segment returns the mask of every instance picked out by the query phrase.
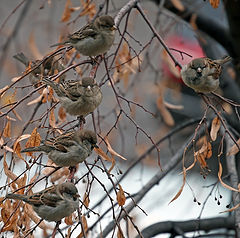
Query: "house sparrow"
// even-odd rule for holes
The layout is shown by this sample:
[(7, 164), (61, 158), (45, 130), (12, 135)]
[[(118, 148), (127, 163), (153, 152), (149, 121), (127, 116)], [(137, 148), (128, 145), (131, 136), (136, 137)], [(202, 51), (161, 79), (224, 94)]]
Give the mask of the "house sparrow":
[(95, 133), (89, 130), (81, 130), (73, 132), (69, 132), (59, 136), (52, 139), (49, 139), (43, 142), (42, 145), (35, 147), (30, 147), (23, 150), (20, 152), (35, 152), (42, 151), (48, 154), (48, 156), (56, 165), (64, 167), (73, 166), (77, 165), (77, 164), (82, 162), (89, 156), (90, 156), (94, 147), (97, 147), (96, 142), (97, 144), (97, 138)]
[(198, 58), (193, 60), (182, 68), (181, 73), (182, 78), (185, 84), (193, 89), (197, 92), (204, 93), (208, 93), (216, 90), (219, 86), (219, 78), (222, 71), (222, 65), (231, 60), (231, 57), (227, 56), (221, 59), (215, 60), (214, 60), (207, 58)]
[(94, 78), (86, 77), (79, 81), (71, 81), (64, 83), (58, 84), (46, 78), (42, 80), (52, 87), (58, 96), (61, 104), (70, 115), (81, 116), (85, 117), (96, 109), (100, 104), (102, 100), (102, 93), (98, 85), (94, 82)]
[[(40, 65), (40, 66), (33, 70), (29, 76), (29, 79), (32, 84), (36, 86), (40, 82), (43, 77), (54, 75), (55, 71), (54, 73), (55, 70), (62, 71), (64, 68), (62, 64), (54, 57), (50, 57)], [(24, 54), (24, 53), (21, 52), (13, 56), (13, 57), (25, 65), (27, 69), (31, 69), (41, 62), (41, 60), (30, 61)], [(60, 77), (60, 81), (65, 79), (65, 75), (63, 75)]]
[(116, 28), (114, 24), (114, 20), (111, 16), (105, 15), (106, 16), (101, 16), (96, 18), (93, 23), (88, 24), (86, 25), (78, 31), (68, 36), (68, 39), (64, 42), (53, 45), (53, 46), (64, 45), (64, 44), (73, 46), (74, 48), (82, 54), (86, 56), (96, 56), (104, 53), (108, 51), (113, 44), (115, 36), (115, 32)]
[(54, 185), (34, 194), (30, 195), (12, 194), (6, 194), (6, 198), (10, 199), (14, 199), (21, 200), (31, 205), (32, 205), (34, 211), (42, 218), (48, 221), (59, 221), (63, 218), (71, 215), (78, 208), (79, 204), (79, 195), (76, 187), (73, 183), (65, 182), (65, 183)]

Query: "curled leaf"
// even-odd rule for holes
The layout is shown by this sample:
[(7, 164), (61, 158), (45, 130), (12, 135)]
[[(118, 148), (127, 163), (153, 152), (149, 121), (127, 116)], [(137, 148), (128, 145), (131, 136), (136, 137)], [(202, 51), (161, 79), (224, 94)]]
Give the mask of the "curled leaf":
[(187, 168), (183, 167), (183, 183), (180, 189), (174, 197), (169, 203), (170, 204), (171, 203), (178, 198), (181, 194), (185, 185), (186, 181), (186, 169)]

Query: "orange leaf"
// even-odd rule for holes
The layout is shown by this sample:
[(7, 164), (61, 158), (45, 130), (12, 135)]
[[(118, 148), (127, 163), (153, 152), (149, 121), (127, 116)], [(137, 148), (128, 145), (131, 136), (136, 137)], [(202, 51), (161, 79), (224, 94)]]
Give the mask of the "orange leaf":
[(185, 185), (186, 179), (186, 169), (187, 168), (183, 167), (183, 183), (180, 189), (176, 195), (174, 197), (169, 203), (170, 204), (171, 203), (178, 198), (181, 194)]
[(216, 117), (212, 120), (212, 124), (210, 134), (212, 140), (215, 141), (217, 137), (217, 134), (220, 128), (221, 124), (220, 119), (217, 117)]
[[(85, 235), (88, 228), (87, 220), (86, 220), (85, 216), (81, 216), (81, 220), (83, 228), (85, 232), (84, 231)], [(77, 238), (81, 238), (86, 236), (83, 236), (83, 231), (81, 231), (81, 232), (77, 237)]]
[(117, 201), (119, 205), (119, 206), (123, 206), (125, 204), (126, 198), (123, 190), (120, 184), (119, 185), (119, 191), (117, 193)]
[(8, 120), (3, 132), (3, 136), (7, 138), (10, 138), (11, 136), (11, 124), (10, 120)]
[[(30, 137), (26, 143), (25, 146), (25, 148), (34, 147), (39, 146), (41, 142), (41, 137), (39, 133), (37, 132), (37, 128), (35, 128), (32, 132)], [(27, 152), (26, 151), (27, 155), (31, 156), (34, 153), (32, 152)]]
[(224, 183), (221, 178), (222, 174), (222, 166), (220, 162), (219, 163), (219, 167), (218, 176), (219, 180), (223, 187), (224, 187), (230, 190), (237, 192), (239, 192), (239, 190), (232, 187)]
[(218, 8), (219, 4), (220, 4), (220, 0), (209, 0), (210, 3), (213, 8)]

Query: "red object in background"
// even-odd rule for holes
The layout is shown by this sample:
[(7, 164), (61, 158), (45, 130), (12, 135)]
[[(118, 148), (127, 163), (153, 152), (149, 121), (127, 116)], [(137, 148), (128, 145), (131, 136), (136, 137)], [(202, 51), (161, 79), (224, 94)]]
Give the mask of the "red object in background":
[[(178, 35), (171, 35), (165, 39), (165, 42), (169, 48), (172, 48), (178, 50), (178, 51), (187, 53), (188, 55), (187, 55), (183, 53), (182, 54), (174, 50), (169, 50), (172, 54), (178, 61), (181, 65), (184, 65), (196, 58), (205, 57), (205, 55), (202, 49), (197, 40), (191, 40)], [(166, 52), (164, 49), (162, 60), (163, 58), (162, 64), (162, 68), (164, 75), (173, 80), (179, 82), (183, 83), (180, 74), (180, 68), (175, 66), (174, 62), (172, 60)], [(187, 56), (191, 54), (192, 57)]]

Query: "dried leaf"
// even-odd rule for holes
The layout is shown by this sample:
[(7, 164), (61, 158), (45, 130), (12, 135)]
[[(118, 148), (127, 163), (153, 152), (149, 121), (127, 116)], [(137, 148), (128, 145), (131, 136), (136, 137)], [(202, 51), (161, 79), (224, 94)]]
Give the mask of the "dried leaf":
[(176, 110), (180, 110), (184, 109), (184, 106), (182, 105), (174, 105), (165, 101), (164, 100), (164, 104), (167, 108)]
[(90, 201), (89, 196), (86, 192), (85, 192), (83, 200), (83, 204), (86, 205), (84, 206), (88, 208), (89, 206)]
[(217, 137), (217, 134), (219, 130), (221, 125), (221, 121), (220, 121), (219, 117), (215, 117), (212, 121), (211, 129), (210, 134), (212, 140), (215, 141)]
[(58, 112), (58, 116), (59, 120), (63, 121), (62, 122), (66, 121), (66, 113), (65, 109), (61, 106), (60, 105)]
[(117, 193), (117, 201), (119, 205), (119, 206), (123, 206), (125, 204), (126, 198), (124, 192), (124, 191), (119, 183), (119, 191)]
[(230, 209), (220, 212), (221, 213), (223, 213), (228, 212), (228, 213), (233, 211), (240, 207), (240, 203)]
[(115, 165), (115, 160), (112, 156), (111, 158), (106, 155), (106, 154), (100, 147), (98, 148), (95, 147), (94, 150), (98, 155), (100, 155), (103, 159), (108, 161), (112, 163), (112, 164), (109, 170), (107, 171), (110, 173), (114, 167)]
[(11, 124), (10, 120), (8, 120), (3, 132), (3, 136), (7, 138), (10, 138), (11, 136)]
[(71, 10), (72, 5), (71, 0), (67, 0), (65, 5), (63, 14), (61, 20), (61, 22), (65, 22), (69, 20), (71, 16), (72, 11)]
[(53, 98), (54, 91), (53, 91), (52, 87), (50, 87), (48, 88), (47, 101), (51, 102)]
[(96, 7), (95, 3), (92, 2), (88, 0), (87, 1), (83, 0), (79, 0), (81, 1), (82, 8), (85, 9), (78, 15), (81, 16), (87, 15), (91, 18), (93, 18), (95, 16), (97, 11), (96, 12)]
[(239, 147), (240, 145), (240, 139), (238, 139), (237, 142), (238, 146), (235, 144), (230, 148), (227, 154), (227, 156), (236, 155), (239, 151), (238, 145)]
[(160, 96), (158, 98), (156, 103), (161, 115), (166, 125), (170, 126), (174, 126), (175, 124), (175, 122), (171, 114), (168, 110), (163, 102), (162, 94), (160, 94)]
[(56, 126), (56, 121), (54, 113), (54, 109), (53, 108), (50, 112), (49, 119), (49, 123), (54, 129)]
[(124, 236), (121, 228), (120, 225), (118, 227), (117, 238), (124, 238)]
[(213, 8), (218, 8), (219, 4), (220, 4), (220, 0), (209, 0), (210, 3)]
[(7, 177), (12, 180), (16, 180), (17, 178), (17, 176), (10, 170), (9, 170), (6, 160), (6, 153), (4, 153), (4, 161), (3, 162), (4, 172)]
[(190, 22), (189, 20), (190, 24), (194, 30), (197, 30), (198, 28), (196, 21), (197, 19), (197, 15), (198, 14), (194, 13), (191, 15)]
[(239, 192), (239, 190), (232, 187), (224, 183), (221, 178), (222, 174), (222, 166), (220, 162), (219, 163), (219, 167), (218, 176), (219, 180), (223, 187), (224, 187), (230, 190), (237, 192)]
[(112, 156), (117, 156), (124, 160), (128, 160), (126, 158), (119, 154), (115, 151), (113, 150), (109, 142), (107, 137), (106, 136), (105, 141), (107, 145), (107, 147)]
[(180, 11), (184, 11), (185, 7), (184, 6), (180, 0), (171, 0), (172, 3), (175, 8)]
[(73, 225), (72, 214), (70, 216), (66, 217), (65, 216), (64, 222), (68, 225)]
[(183, 183), (180, 189), (176, 195), (174, 197), (169, 203), (169, 204), (176, 200), (181, 194), (185, 185), (186, 179), (186, 169), (187, 168), (183, 167)]
[[(25, 148), (34, 147), (39, 146), (41, 142), (41, 137), (39, 133), (37, 132), (37, 128), (36, 128), (32, 131), (31, 135), (25, 145)], [(34, 153), (32, 152), (27, 152), (25, 153), (30, 156)]]
[(40, 95), (40, 96), (33, 100), (27, 103), (28, 106), (34, 104), (35, 104), (41, 101), (43, 97), (43, 94)]
[[(81, 216), (81, 219), (82, 225), (84, 229), (84, 230), (85, 235), (88, 228), (87, 220), (86, 220), (85, 216)], [(77, 238), (81, 238), (84, 237), (83, 231), (81, 231), (81, 232), (77, 237)]]

